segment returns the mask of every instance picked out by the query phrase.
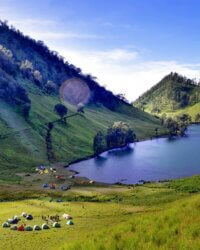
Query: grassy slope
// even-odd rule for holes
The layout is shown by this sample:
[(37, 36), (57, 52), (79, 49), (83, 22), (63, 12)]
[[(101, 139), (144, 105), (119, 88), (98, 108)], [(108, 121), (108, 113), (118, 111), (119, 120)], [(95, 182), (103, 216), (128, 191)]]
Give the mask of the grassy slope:
[(143, 186), (125, 187), (111, 186), (113, 187), (77, 187), (66, 193), (62, 193), (64, 203), (49, 202), (49, 197), (32, 200), (26, 200), (11, 202), (1, 202), (0, 223), (2, 223), (8, 218), (25, 211), (34, 215), (34, 220), (27, 223), (31, 225), (37, 224), (41, 225), (43, 222), (41, 218), (42, 215), (51, 215), (67, 213), (71, 214), (74, 218), (75, 225), (72, 227), (67, 226), (64, 220), (61, 220), (62, 229), (50, 229), (49, 231), (33, 232), (17, 232), (6, 229), (0, 228), (0, 242), (5, 243), (0, 245), (0, 249), (83, 249), (182, 249), (199, 249), (200, 243), (200, 229), (199, 225), (200, 213), (200, 194), (189, 194), (192, 192), (199, 192), (197, 188), (200, 180), (199, 176), (173, 181), (168, 184), (147, 184)]
[(173, 116), (171, 117), (176, 116), (182, 114), (187, 114), (191, 116), (192, 117), (192, 121), (195, 121), (195, 117), (199, 112), (200, 114), (200, 103), (197, 103), (193, 105), (185, 108), (179, 109), (175, 111), (166, 110), (162, 113), (165, 113), (170, 116)]
[[(134, 104), (134, 106), (139, 107), (143, 107), (145, 111), (152, 114), (161, 115), (165, 113), (166, 114), (173, 117), (180, 114), (185, 113), (189, 114), (192, 118), (193, 122), (195, 120), (195, 116), (199, 113), (199, 110), (200, 104), (198, 100), (200, 100), (200, 87), (193, 84), (179, 83), (169, 78), (164, 78), (164, 79), (141, 96)], [(190, 104), (185, 107), (181, 108), (179, 108), (179, 102), (177, 102), (172, 98), (175, 92), (175, 91), (179, 90), (185, 91), (186, 88), (190, 97), (189, 103)], [(160, 113), (158, 113), (154, 111), (155, 107), (159, 109), (160, 109)]]
[[(27, 87), (28, 83), (23, 83), (29, 90), (29, 95), (32, 102), (32, 106), (30, 118), (30, 122), (28, 123), (24, 120), (17, 110), (0, 100), (0, 131), (1, 135), (8, 134), (18, 130), (22, 132), (15, 135), (11, 134), (5, 138), (0, 140), (0, 144), (2, 149), (0, 152), (0, 163), (1, 167), (0, 174), (0, 179), (6, 181), (12, 180), (19, 181), (19, 177), (17, 177), (13, 174), (25, 171), (29, 171), (34, 168), (39, 164), (49, 164), (46, 155), (46, 150), (45, 139), (46, 131), (44, 125), (46, 122), (57, 120), (58, 117), (53, 110), (55, 105), (61, 100), (57, 97), (43, 95), (38, 88), (31, 86)], [(129, 122), (135, 131), (139, 139), (150, 137), (155, 134), (155, 127), (159, 128), (160, 133), (165, 132), (159, 121), (151, 116), (135, 109), (124, 105), (118, 108), (117, 112), (113, 112), (102, 106), (90, 106), (85, 109), (85, 114), (82, 116), (74, 116), (67, 121), (67, 126), (60, 124), (56, 124), (52, 134), (53, 147), (57, 162), (64, 162), (67, 164), (73, 161), (90, 155), (93, 153), (92, 148), (93, 137), (99, 128), (106, 131), (106, 128), (114, 122), (121, 120)], [(69, 106), (69, 115), (74, 112), (73, 107)], [(25, 128), (30, 128), (27, 131), (21, 131)]]
[[(0, 181), (20, 181), (20, 177), (15, 175), (15, 173), (30, 171), (35, 168), (38, 164), (49, 164), (46, 153), (46, 147), (45, 143), (46, 129), (43, 125), (48, 122), (59, 119), (53, 110), (55, 105), (60, 102), (59, 97), (45, 95), (41, 88), (37, 87), (35, 83), (30, 79), (22, 77), (20, 70), (14, 76), (10, 76), (26, 89), (31, 100), (31, 107), (30, 122), (28, 123), (24, 120), (17, 109), (5, 103), (0, 98), (0, 136), (28, 128), (28, 130), (22, 131), (14, 135), (13, 134), (0, 139), (0, 146), (2, 150), (0, 150)], [(130, 123), (130, 124), (135, 131), (139, 139), (147, 138), (155, 134), (155, 127), (159, 128), (160, 133), (165, 133), (164, 129), (160, 124), (159, 120), (134, 108), (132, 108), (120, 101), (121, 105), (114, 113), (106, 108), (105, 99), (101, 99), (101, 106), (90, 106), (86, 108), (84, 116), (75, 116), (69, 119), (66, 126), (59, 124), (56, 125), (52, 132), (53, 149), (56, 157), (56, 162), (62, 162), (67, 164), (72, 161), (91, 155), (93, 153), (92, 148), (93, 137), (99, 129), (106, 130), (109, 125), (116, 121), (122, 120)], [(19, 64), (24, 60), (29, 60), (33, 63), (34, 69), (39, 70), (44, 80), (43, 85), (49, 80), (54, 81), (59, 86), (59, 84), (70, 77), (77, 76), (73, 71), (62, 62), (56, 58), (49, 60), (51, 52), (45, 53), (46, 49), (36, 46), (36, 42), (34, 43), (13, 30), (0, 25), (0, 44), (1, 44), (12, 51), (15, 64)], [(108, 99), (111, 103), (116, 99), (111, 94)], [(70, 114), (75, 111), (68, 105)], [(105, 91), (98, 94), (107, 93)], [(94, 85), (93, 90), (94, 95)]]

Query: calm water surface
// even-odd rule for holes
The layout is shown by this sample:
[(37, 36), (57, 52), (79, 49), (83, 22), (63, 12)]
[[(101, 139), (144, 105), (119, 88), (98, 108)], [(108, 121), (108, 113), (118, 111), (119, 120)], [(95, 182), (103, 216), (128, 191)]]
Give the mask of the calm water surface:
[(78, 176), (83, 176), (96, 181), (108, 183), (123, 182), (123, 183), (132, 184), (137, 183), (141, 180), (150, 181), (155, 181), (163, 179), (172, 179), (189, 176), (196, 174), (200, 174), (200, 125), (193, 125), (188, 128), (187, 137), (179, 138), (172, 140), (166, 138), (162, 138), (140, 142), (132, 144), (129, 147), (121, 149), (113, 150), (106, 152), (97, 157), (71, 165), (69, 169), (79, 172)]

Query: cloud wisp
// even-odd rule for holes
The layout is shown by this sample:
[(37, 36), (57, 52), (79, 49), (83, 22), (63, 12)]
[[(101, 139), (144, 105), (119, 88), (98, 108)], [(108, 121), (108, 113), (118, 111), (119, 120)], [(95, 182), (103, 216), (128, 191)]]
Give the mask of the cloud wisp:
[[(177, 72), (191, 78), (200, 78), (200, 64), (184, 64), (176, 61), (156, 60), (149, 61), (144, 58), (145, 54), (149, 52), (139, 50), (133, 47), (124, 48), (120, 47), (108, 50), (106, 49), (106, 37), (95, 34), (76, 32), (72, 30), (63, 31), (59, 23), (52, 19), (31, 18), (27, 19), (22, 19), (13, 15), (14, 16), (6, 15), (7, 11), (2, 9), (0, 12), (2, 18), (10, 20), (9, 23), (14, 25), (23, 32), (36, 39), (45, 41), (51, 49), (58, 51), (63, 56), (71, 63), (82, 69), (84, 73), (90, 73), (98, 78), (100, 84), (105, 85), (116, 94), (121, 93), (125, 94), (127, 98), (131, 101), (135, 100), (139, 96), (150, 88), (155, 84), (160, 81), (163, 77), (171, 72)], [(87, 41), (92, 39), (96, 40), (105, 39), (104, 48), (100, 50), (90, 49), (85, 49), (81, 43), (83, 39)], [(74, 49), (73, 44), (74, 40), (80, 40), (79, 44), (81, 49)], [(67, 45), (67, 47), (59, 44), (65, 44), (70, 38), (72, 42), (71, 46)], [(114, 24), (108, 22), (103, 25), (113, 28)], [(131, 28), (128, 24), (126, 28)]]
[(181, 74), (190, 78), (200, 78), (200, 64), (182, 64), (176, 61), (142, 61), (138, 59), (138, 52), (126, 50), (118, 49), (113, 50), (109, 51), (80, 51), (64, 48), (55, 47), (54, 49), (64, 56), (69, 62), (74, 64), (79, 67), (81, 67), (84, 73), (90, 73), (98, 78), (98, 81), (116, 94), (121, 93), (125, 94), (127, 98), (131, 101), (133, 101), (150, 88), (155, 84), (160, 81), (163, 77), (171, 72), (177, 72)]
[(55, 40), (66, 39), (104, 39), (104, 37), (102, 36), (97, 35), (93, 34), (86, 34), (71, 32), (37, 32), (27, 31), (26, 33), (31, 36), (37, 39), (45, 39), (43, 40), (51, 39)]

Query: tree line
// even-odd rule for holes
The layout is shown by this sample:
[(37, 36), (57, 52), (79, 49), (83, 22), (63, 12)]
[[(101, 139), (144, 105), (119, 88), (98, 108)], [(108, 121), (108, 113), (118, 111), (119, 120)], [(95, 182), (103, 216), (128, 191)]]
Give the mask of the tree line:
[(108, 128), (106, 133), (105, 135), (102, 131), (98, 131), (93, 140), (93, 150), (95, 155), (98, 155), (104, 151), (107, 150), (121, 147), (126, 146), (130, 143), (133, 143), (136, 139), (136, 135), (134, 131), (127, 123), (121, 121), (113, 123), (113, 125)]
[(163, 114), (161, 117), (161, 121), (162, 123), (168, 130), (169, 137), (178, 136), (176, 135), (184, 136), (188, 126), (191, 122), (191, 116), (187, 114), (181, 114), (172, 118), (173, 117), (167, 117), (166, 114)]
[[(35, 84), (48, 94), (57, 93), (58, 89), (63, 82), (65, 80), (72, 77), (78, 77), (86, 82), (92, 93), (91, 97), (90, 102), (95, 103), (101, 103), (109, 109), (114, 110), (119, 104), (124, 103), (128, 104), (126, 100), (123, 95), (115, 96), (112, 92), (105, 89), (105, 87), (100, 86), (96, 80), (96, 78), (90, 74), (83, 74), (81, 69), (71, 64), (67, 61), (55, 51), (51, 51), (42, 41), (37, 41), (25, 35), (21, 32), (13, 27), (14, 26), (9, 26), (7, 22), (0, 21), (0, 34), (6, 38), (4, 42), (4, 47), (12, 53), (12, 58), (15, 63), (14, 67), (20, 67), (20, 71), (24, 74), (25, 77), (32, 79)], [(18, 53), (15, 52), (17, 46)]]

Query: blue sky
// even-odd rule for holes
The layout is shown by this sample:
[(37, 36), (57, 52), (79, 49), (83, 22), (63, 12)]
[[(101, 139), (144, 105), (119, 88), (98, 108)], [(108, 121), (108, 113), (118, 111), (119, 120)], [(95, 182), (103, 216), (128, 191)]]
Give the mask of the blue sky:
[(133, 100), (156, 83), (165, 75), (172, 71), (176, 71), (189, 77), (194, 78), (200, 78), (200, 53), (199, 49), (200, 39), (200, 0), (109, 0), (105, 1), (99, 0), (31, 0), (27, 1), (23, 0), (0, 0), (0, 19), (7, 20), (25, 33), (39, 40), (43, 40), (51, 49), (56, 50), (61, 54), (69, 61), (82, 68), (85, 73), (90, 73), (98, 78), (100, 83), (116, 93), (125, 93), (129, 100)]

